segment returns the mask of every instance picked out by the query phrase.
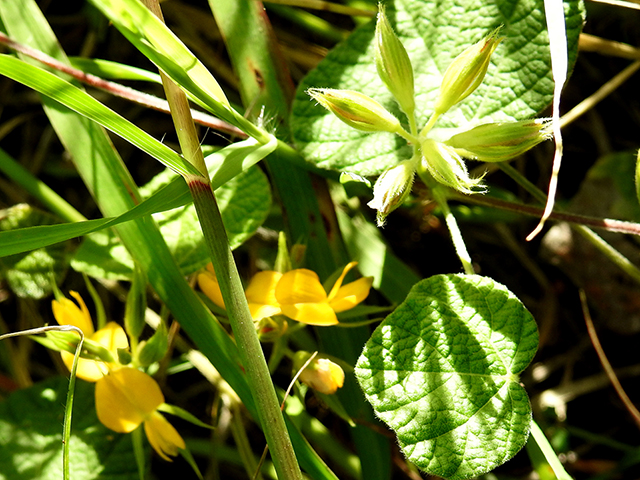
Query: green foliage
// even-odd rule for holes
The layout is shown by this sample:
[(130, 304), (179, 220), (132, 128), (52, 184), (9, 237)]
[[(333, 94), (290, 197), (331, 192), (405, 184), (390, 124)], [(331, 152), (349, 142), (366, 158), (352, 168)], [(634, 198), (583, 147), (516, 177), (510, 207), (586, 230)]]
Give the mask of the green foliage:
[[(424, 126), (432, 113), (444, 72), (456, 55), (501, 25), (500, 35), (505, 38), (492, 57), (492, 64), (482, 85), (461, 103), (453, 108), (436, 124), (433, 133), (441, 141), (456, 133), (457, 127), (467, 127), (491, 121), (509, 121), (526, 119), (539, 113), (550, 103), (553, 93), (549, 48), (542, 0), (508, 0), (491, 4), (480, 1), (465, 3), (464, 9), (452, 2), (410, 1), (396, 1), (386, 6), (389, 20), (408, 52), (414, 70), (416, 94), (416, 115), (418, 125)], [(333, 49), (314, 71), (307, 75), (298, 88), (292, 110), (291, 124), (295, 143), (307, 160), (324, 169), (344, 170), (362, 175), (378, 175), (388, 168), (411, 157), (411, 150), (403, 139), (388, 133), (368, 134), (351, 129), (310, 100), (305, 91), (311, 87), (355, 90), (375, 99), (400, 119), (404, 125), (408, 122), (378, 75), (374, 59), (374, 40), (375, 20), (354, 31), (348, 40)], [(578, 0), (565, 2), (565, 7), (570, 65), (575, 62), (578, 38), (584, 19), (582, 3)]]
[[(33, 387), (15, 392), (0, 403), (0, 477), (13, 480), (58, 480), (62, 478), (62, 426), (68, 382), (64, 377), (54, 377)], [(72, 432), (70, 442), (70, 468), (71, 478), (110, 480), (138, 480), (138, 474), (130, 437), (112, 432), (98, 422), (94, 404), (94, 385), (86, 382), (77, 382), (74, 402)]]
[[(531, 405), (519, 377), (537, 352), (538, 334), (535, 321), (522, 303), (504, 286), (487, 277), (472, 274), (475, 260), (493, 268), (488, 259), (468, 253), (455, 218), (496, 223), (522, 216), (515, 207), (507, 216), (494, 205), (521, 206), (519, 196), (492, 188), (483, 206), (448, 205), (461, 174), (454, 172), (434, 187), (425, 177), (412, 194), (416, 164), (431, 151), (432, 180), (460, 156), (459, 170), (468, 173), (457, 148), (469, 151), (476, 160), (501, 161), (523, 153), (530, 145), (513, 144), (516, 135), (486, 123), (529, 119), (551, 103), (553, 85), (543, 0), (470, 1), (391, 0), (385, 5), (389, 23), (379, 26), (379, 35), (392, 39), (387, 49), (375, 52), (375, 21), (360, 27), (299, 84), (289, 126), (283, 117), (294, 86), (273, 38), (267, 16), (250, 0), (210, 2), (238, 80), (237, 92), (227, 92), (232, 82), (219, 82), (175, 34), (136, 0), (92, 0), (105, 22), (116, 26), (129, 42), (183, 88), (194, 102), (244, 131), (250, 139), (228, 144), (206, 159), (217, 205), (205, 177), (172, 148), (114, 112), (79, 87), (27, 61), (0, 54), (0, 73), (46, 96), (42, 102), (50, 122), (104, 218), (51, 225), (52, 219), (15, 208), (0, 224), (0, 251), (3, 276), (19, 296), (46, 297), (50, 272), (63, 277), (67, 251), (64, 244), (26, 254), (28, 250), (87, 235), (72, 265), (74, 270), (109, 280), (130, 280), (134, 266), (141, 268), (134, 339), (143, 332), (144, 292), (149, 292), (149, 307), (182, 326), (179, 332), (162, 324), (153, 337), (117, 354), (163, 375), (182, 347), (216, 387), (220, 419), (229, 418), (237, 453), (251, 476), (256, 443), (238, 441), (252, 428), (264, 430), (276, 470), (284, 452), (293, 459), (287, 478), (299, 478), (297, 460), (311, 479), (335, 479), (341, 474), (367, 480), (387, 480), (392, 477), (389, 440), (367, 425), (374, 413), (394, 431), (407, 460), (430, 474), (453, 480), (480, 476), (512, 458), (531, 437), (551, 466), (560, 463), (532, 418)], [(264, 360), (231, 251), (242, 245), (269, 216), (272, 230), (286, 230), (289, 242), (305, 249), (304, 265), (331, 285), (330, 273), (355, 260), (361, 275), (374, 277), (371, 303), (339, 314), (341, 329), (324, 328), (311, 335), (300, 323), (265, 320), (262, 339), (275, 340), (268, 365), (275, 378), (257, 364)], [(60, 478), (62, 414), (66, 382), (57, 378), (13, 394), (0, 404), (0, 478)], [(95, 416), (92, 385), (78, 384), (71, 443), (73, 478), (139, 478), (129, 438), (105, 430)], [(294, 389), (286, 409), (296, 420), (280, 416), (278, 393), (298, 347), (336, 358), (346, 372), (344, 386), (334, 395), (316, 396), (330, 408), (322, 410), (324, 426), (305, 407), (305, 389)], [(612, 154), (589, 171), (586, 184), (602, 182), (614, 216), (637, 221), (640, 168), (629, 155)], [(65, 56), (33, 0), (0, 0), (0, 15), (11, 37), (65, 60)], [(445, 71), (457, 55), (492, 31), (502, 37), (484, 78), (485, 57), (470, 88), (453, 84), (441, 118), (432, 117)], [(323, 179), (310, 176), (298, 166), (350, 172), (349, 191), (370, 199), (369, 176), (380, 175), (378, 210), (386, 213), (406, 201), (416, 207), (397, 232), (376, 229), (356, 195), (349, 196), (341, 184), (328, 190)], [(420, 280), (440, 267), (422, 269), (421, 258), (411, 258), (422, 235), (442, 230), (447, 226), (467, 275), (438, 275)], [(223, 256), (229, 263), (218, 279), (227, 307), (229, 323), (218, 322), (184, 278), (211, 260)], [(140, 189), (110, 141), (103, 126), (185, 178), (186, 182), (168, 170)], [(158, 82), (156, 74), (113, 62), (77, 58), (74, 64), (105, 77)], [(271, 268), (273, 243), (261, 239), (241, 252), (242, 272)], [(569, 62), (573, 66), (584, 15), (580, 0), (565, 0)], [(374, 134), (351, 129), (308, 98), (310, 88), (319, 101), (327, 100), (346, 120)], [(210, 421), (193, 415), (185, 398), (185, 410), (164, 405), (159, 409), (201, 425)], [(510, 247), (546, 291), (550, 283), (511, 242)], [(276, 415), (264, 416), (267, 395), (256, 394), (257, 383), (272, 389)], [(436, 126), (422, 138), (406, 114), (414, 109), (413, 84), (417, 125)], [(271, 124), (284, 141), (290, 125), (297, 152), (263, 126)], [(363, 347), (376, 316), (391, 311)], [(508, 147), (503, 156), (481, 149), (488, 143)], [(409, 251), (396, 253), (416, 264), (404, 264), (386, 240)], [(387, 131), (398, 131), (396, 117), (409, 131), (401, 138)], [(541, 199), (528, 180), (515, 178), (522, 187)], [(228, 102), (226, 94), (245, 103), (237, 108)], [(253, 165), (265, 158), (268, 175)], [(245, 341), (244, 332), (255, 336), (255, 346)], [(271, 207), (271, 184), (279, 207)], [(288, 270), (281, 255), (276, 270)], [(397, 463), (408, 470), (415, 468), (397, 457)], [(272, 438), (285, 445), (277, 454)], [(328, 466), (315, 449), (326, 454)], [(279, 244), (287, 249), (284, 233)]]
[[(265, 220), (271, 208), (271, 193), (267, 179), (260, 169), (253, 167), (232, 179), (217, 189), (216, 194), (229, 239), (230, 247), (235, 249), (247, 240)], [(187, 275), (205, 266), (209, 261), (209, 255), (193, 204), (171, 210), (157, 213), (153, 217), (159, 225), (161, 232), (182, 272)], [(133, 272), (133, 260), (116, 236), (107, 230), (89, 235), (74, 257), (72, 264), (74, 269), (98, 278), (105, 278), (115, 280), (130, 279)], [(141, 195), (147, 199), (175, 180), (176, 176), (172, 171), (166, 170), (141, 189)]]
[(404, 453), (415, 464), (429, 473), (451, 479), (466, 479), (485, 473), (508, 460), (523, 447), (528, 437), (531, 409), (527, 395), (519, 381), (519, 375), (531, 361), (537, 349), (538, 335), (535, 321), (519, 300), (503, 286), (486, 277), (463, 275), (438, 275), (417, 283), (402, 304), (380, 324), (368, 342), (356, 366), (356, 376), (378, 416), (394, 429)]
[[(68, 241), (44, 248), (33, 250), (29, 252), (7, 256), (0, 258), (0, 278), (4, 278), (10, 287), (18, 296), (39, 299), (50, 295), (52, 291), (52, 281), (59, 282), (63, 279), (68, 267), (70, 250)], [(48, 213), (33, 208), (25, 204), (20, 204), (0, 212), (0, 232), (20, 229), (34, 226), (58, 223), (59, 219)]]

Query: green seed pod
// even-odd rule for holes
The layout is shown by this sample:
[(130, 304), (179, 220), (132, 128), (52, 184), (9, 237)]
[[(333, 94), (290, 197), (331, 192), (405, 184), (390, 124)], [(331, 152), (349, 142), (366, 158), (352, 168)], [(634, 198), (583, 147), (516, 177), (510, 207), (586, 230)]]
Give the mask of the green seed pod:
[(375, 33), (375, 59), (378, 74), (405, 113), (410, 116), (415, 111), (414, 78), (412, 66), (406, 50), (392, 28), (386, 16), (384, 7), (380, 4)]
[(443, 114), (453, 106), (461, 101), (469, 95), (482, 83), (488, 68), (491, 56), (502, 39), (498, 34), (499, 28), (480, 41), (469, 47), (454, 59), (445, 72), (442, 82), (438, 99), (434, 108), (437, 115)]
[(545, 140), (552, 138), (551, 119), (532, 119), (522, 121), (484, 124), (453, 136), (444, 143), (454, 148), (461, 156), (485, 162), (501, 162), (518, 156)]
[(311, 88), (306, 91), (311, 97), (334, 114), (341, 120), (350, 126), (356, 129), (367, 132), (376, 132), (380, 131), (391, 132), (395, 132), (401, 127), (398, 119), (377, 102), (364, 94), (355, 91), (317, 88)]
[(427, 138), (421, 142), (422, 160), (420, 167), (428, 171), (435, 180), (454, 189), (466, 194), (480, 193), (483, 189), (480, 183), (483, 178), (470, 178), (464, 161), (456, 151), (451, 147), (442, 143)]
[(411, 160), (406, 160), (395, 166), (388, 169), (379, 177), (374, 186), (374, 195), (368, 206), (377, 210), (377, 225), (380, 227), (384, 226), (387, 216), (404, 202), (411, 191), (415, 174), (415, 163)]

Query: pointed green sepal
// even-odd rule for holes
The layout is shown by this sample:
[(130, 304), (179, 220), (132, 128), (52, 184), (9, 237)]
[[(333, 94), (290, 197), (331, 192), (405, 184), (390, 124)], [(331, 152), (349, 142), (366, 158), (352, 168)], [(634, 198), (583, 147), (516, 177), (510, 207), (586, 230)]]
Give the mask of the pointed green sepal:
[(471, 94), (482, 82), (487, 72), (491, 56), (503, 38), (498, 36), (500, 27), (477, 43), (469, 47), (454, 59), (445, 72), (441, 85), (439, 96), (434, 107), (436, 115), (442, 114)]
[(402, 162), (398, 165), (387, 170), (379, 177), (374, 186), (374, 197), (367, 205), (377, 211), (377, 225), (380, 227), (384, 225), (388, 215), (405, 201), (411, 191), (415, 175), (415, 162), (411, 160), (407, 160)]
[(388, 132), (395, 133), (401, 127), (398, 119), (375, 100), (361, 93), (350, 90), (341, 90), (321, 88), (311, 88), (306, 91), (312, 98), (335, 115), (341, 120), (353, 128), (367, 132)]
[(386, 16), (384, 7), (380, 4), (375, 33), (375, 59), (378, 74), (405, 113), (409, 116), (413, 115), (415, 109), (414, 80), (413, 69), (406, 50), (391, 26)]
[(485, 162), (502, 162), (518, 156), (545, 140), (552, 138), (551, 119), (533, 119), (515, 122), (491, 123), (478, 126), (453, 136), (445, 142), (449, 146), (453, 147), (461, 156)]

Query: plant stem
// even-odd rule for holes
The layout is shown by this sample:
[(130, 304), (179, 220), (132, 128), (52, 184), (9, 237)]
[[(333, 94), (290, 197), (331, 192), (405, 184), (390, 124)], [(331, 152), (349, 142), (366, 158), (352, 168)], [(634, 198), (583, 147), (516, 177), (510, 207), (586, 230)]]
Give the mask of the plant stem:
[(531, 425), (531, 440), (533, 440), (541, 451), (552, 469), (558, 480), (573, 480), (571, 476), (567, 473), (549, 442), (543, 432), (535, 421), (532, 418)]
[(301, 474), (283, 419), (264, 355), (251, 317), (241, 281), (229, 246), (219, 210), (209, 183), (200, 178), (188, 178), (187, 182), (193, 195), (195, 207), (212, 256), (212, 260), (233, 331), (238, 344), (243, 364), (249, 378), (249, 383), (253, 394), (260, 419), (273, 459), (279, 479), (302, 479)]
[(434, 112), (434, 113), (430, 118), (425, 126), (420, 133), (420, 137), (425, 137), (426, 135), (432, 128), (435, 124), (440, 115), (440, 114)]
[[(277, 397), (249, 309), (241, 280), (236, 267), (218, 205), (210, 183), (206, 166), (185, 94), (175, 83), (161, 73), (164, 85), (183, 155), (202, 174), (184, 176), (192, 194), (196, 211), (211, 257), (234, 334), (239, 347), (241, 360), (249, 378), (249, 384), (257, 408), (259, 420), (265, 434), (279, 479), (301, 480), (302, 476), (284, 421)], [(157, 0), (145, 0), (145, 3), (159, 18), (163, 18)]]
[[(606, 241), (590, 229), (587, 225), (624, 233), (640, 235), (640, 225), (634, 223), (607, 219), (596, 219), (572, 214), (556, 213), (551, 212), (549, 218), (571, 222), (571, 227), (584, 237), (611, 261), (637, 282), (640, 283), (640, 269)], [(542, 203), (546, 203), (546, 195), (534, 185), (520, 174), (517, 170), (507, 163), (499, 163), (501, 169)], [(531, 210), (540, 211), (532, 207), (524, 205), (518, 207), (519, 212), (531, 214)]]
[(449, 207), (444, 189), (446, 187), (441, 186), (434, 181), (430, 181), (428, 185), (438, 205), (442, 210), (457, 255), (462, 263), (465, 273), (470, 275), (475, 273), (472, 265), (472, 261), (465, 244), (456, 220)]

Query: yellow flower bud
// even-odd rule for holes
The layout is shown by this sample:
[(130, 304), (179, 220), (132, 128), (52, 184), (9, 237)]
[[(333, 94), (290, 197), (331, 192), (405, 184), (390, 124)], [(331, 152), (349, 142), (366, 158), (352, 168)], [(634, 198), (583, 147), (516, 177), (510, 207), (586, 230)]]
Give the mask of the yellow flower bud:
[(311, 88), (306, 91), (310, 96), (348, 125), (356, 129), (367, 132), (396, 132), (401, 127), (398, 119), (377, 102), (364, 94), (355, 91), (317, 88)]
[(480, 41), (468, 48), (455, 58), (446, 71), (443, 78), (438, 99), (434, 108), (436, 115), (442, 114), (471, 94), (482, 82), (489, 66), (490, 58), (503, 37), (498, 37), (499, 28)]
[(378, 179), (375, 184), (373, 192), (374, 196), (367, 206), (377, 210), (377, 224), (380, 228), (384, 225), (386, 218), (389, 214), (403, 203), (411, 191), (415, 174), (415, 163), (410, 160), (406, 160), (397, 165), (386, 170)]
[(518, 156), (545, 140), (552, 138), (551, 124), (550, 119), (533, 119), (523, 121), (499, 123), (491, 123), (479, 126), (453, 136), (444, 143), (454, 148), (462, 156), (486, 162), (501, 162)]
[(375, 57), (378, 74), (403, 110), (408, 115), (412, 115), (415, 109), (414, 84), (414, 78), (412, 66), (406, 50), (392, 28), (385, 14), (384, 6), (380, 5), (377, 20), (375, 35)]
[[(318, 392), (325, 394), (332, 394), (343, 386), (345, 377), (343, 369), (337, 364), (326, 358), (316, 358), (300, 373), (299, 380)], [(297, 372), (311, 355), (309, 352), (299, 351), (294, 358), (294, 368)]]
[(427, 170), (435, 180), (454, 189), (466, 194), (478, 193), (483, 190), (476, 188), (480, 186), (481, 178), (474, 179), (470, 178), (464, 161), (456, 151), (451, 147), (442, 143), (427, 138), (421, 142), (422, 160), (421, 167)]

